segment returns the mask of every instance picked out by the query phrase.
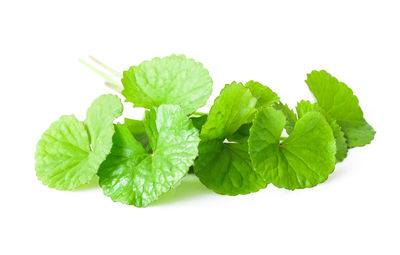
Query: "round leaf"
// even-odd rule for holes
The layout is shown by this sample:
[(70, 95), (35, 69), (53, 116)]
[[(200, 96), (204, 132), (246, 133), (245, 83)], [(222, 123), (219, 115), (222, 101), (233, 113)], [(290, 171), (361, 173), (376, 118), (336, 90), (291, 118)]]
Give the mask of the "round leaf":
[(78, 121), (72, 114), (68, 116), (63, 116), (57, 121), (52, 124), (49, 129), (45, 131), (37, 145), (35, 157), (36, 161), (36, 173), (39, 179), (46, 185), (52, 188), (63, 190), (70, 190), (90, 181), (95, 174), (99, 165), (96, 155), (91, 153), (89, 139), (87, 132), (83, 123)]
[(84, 123), (77, 120), (73, 115), (67, 116), (63, 116), (57, 121), (52, 124), (49, 129), (45, 131), (38, 143), (35, 157), (36, 163), (35, 167), (38, 178), (46, 185), (53, 188), (64, 190), (69, 190), (77, 188), (81, 185), (89, 182), (95, 175), (100, 165), (104, 160), (111, 149), (114, 130), (112, 120), (122, 114), (122, 105), (118, 97), (113, 95), (103, 95), (96, 99), (87, 111), (87, 117)]
[(310, 112), (297, 121), (289, 137), (280, 142), (280, 137), (286, 122), (283, 113), (272, 108), (265, 108), (257, 114), (255, 121), (250, 131), (249, 146), (250, 154), (255, 170), (261, 174), (268, 182), (274, 184), (275, 186), (292, 190), (300, 188), (312, 187), (325, 181), (330, 173), (334, 170), (336, 149), (335, 142), (330, 126), (322, 115), (317, 112)]
[[(325, 114), (324, 116), (325, 116), (333, 132), (335, 139), (337, 149), (336, 154), (336, 158), (337, 162), (341, 162), (342, 161), (346, 158), (348, 150), (347, 143), (342, 130), (335, 120), (331, 117), (330, 116)], [(302, 100), (297, 104), (296, 109), (299, 118), (301, 118), (307, 113), (311, 111), (316, 111), (320, 112), (323, 111), (316, 103), (312, 104), (311, 102)]]
[(145, 150), (140, 142), (137, 141), (128, 128), (119, 124), (116, 127), (116, 132), (113, 138), (114, 145), (110, 154), (101, 166), (98, 173), (100, 185), (107, 196), (111, 197), (113, 201), (118, 201), (140, 207), (144, 207), (157, 200), (159, 196), (171, 189), (188, 171), (198, 153), (198, 144), (200, 140), (198, 131), (180, 107), (175, 105), (163, 105), (157, 108), (154, 108), (146, 112), (144, 122), (146, 132), (149, 139), (149, 151)]
[[(252, 95), (251, 91), (240, 83), (234, 82), (225, 86), (216, 100), (201, 131), (201, 137), (202, 141), (199, 147), (199, 157), (195, 162), (194, 171), (202, 183), (219, 194), (235, 195), (255, 192), (267, 186), (262, 177), (253, 170), (248, 152), (247, 139), (243, 138), (240, 134), (234, 135), (244, 124), (249, 122), (250, 117), (254, 115), (257, 99)], [(227, 138), (231, 138), (239, 140), (245, 144), (229, 143), (222, 142)]]
[(254, 171), (251, 162), (248, 151), (248, 144), (230, 143), (225, 143), (221, 140), (210, 140), (199, 144), (199, 157), (195, 162), (194, 171), (195, 173), (203, 184), (217, 193), (227, 195), (231, 195), (246, 194), (257, 191), (267, 186), (267, 184), (264, 180), (258, 173)]
[(137, 66), (133, 66), (128, 70), (123, 73), (122, 83), (124, 87), (122, 94), (126, 97), (126, 101), (134, 103), (134, 107), (139, 107), (150, 108), (159, 106), (163, 104), (173, 104), (181, 106), (185, 114), (189, 114), (201, 107), (205, 105), (212, 91), (212, 80), (208, 72), (201, 63), (196, 62), (192, 59), (188, 59), (183, 55), (172, 55), (164, 58), (155, 58), (150, 61), (145, 61)]

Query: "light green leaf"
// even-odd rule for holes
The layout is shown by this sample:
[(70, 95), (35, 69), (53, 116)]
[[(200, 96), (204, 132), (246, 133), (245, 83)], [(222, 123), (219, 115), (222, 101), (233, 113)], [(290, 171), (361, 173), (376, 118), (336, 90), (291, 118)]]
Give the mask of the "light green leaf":
[(121, 125), (116, 125), (116, 133), (113, 139), (114, 145), (110, 154), (101, 166), (98, 173), (100, 185), (107, 196), (111, 197), (113, 201), (118, 201), (140, 207), (144, 207), (157, 200), (159, 196), (166, 192), (180, 180), (188, 171), (198, 153), (199, 135), (197, 130), (180, 107), (175, 105), (163, 105), (157, 108), (154, 108), (146, 112), (144, 122), (146, 132), (150, 142), (150, 152), (145, 150), (142, 145), (134, 137), (127, 128)]
[(118, 96), (109, 94), (107, 95), (103, 95), (94, 100), (90, 107), (88, 108), (85, 121), (85, 124), (89, 133), (92, 148), (94, 153), (98, 154), (102, 159), (101, 161), (103, 161), (110, 151), (112, 146), (112, 137), (114, 133), (114, 129), (113, 120), (117, 118), (122, 115), (123, 107), (120, 100)]
[(82, 184), (89, 182), (97, 171), (97, 167), (92, 165), (88, 161), (88, 157), (90, 153), (90, 148), (89, 137), (83, 123), (78, 121), (72, 114), (68, 116), (63, 116), (57, 121), (52, 124), (49, 129), (45, 131), (37, 145), (35, 157), (36, 161), (35, 165), (37, 177), (46, 185), (52, 188), (64, 190), (68, 190), (76, 188)]
[(344, 83), (339, 81), (324, 70), (320, 71), (313, 71), (307, 75), (306, 83), (316, 99), (318, 104), (324, 111), (324, 113), (333, 118), (341, 128), (343, 131), (347, 140), (348, 147), (351, 148), (359, 146), (363, 146), (369, 143), (373, 140), (375, 134), (374, 130), (365, 120), (357, 98), (353, 93), (353, 91)]
[(255, 112), (256, 98), (253, 97), (249, 89), (240, 84), (234, 82), (224, 87), (211, 109), (207, 120), (203, 127), (200, 136), (202, 140), (199, 146), (199, 157), (195, 160), (194, 172), (199, 178), (201, 182), (211, 189), (220, 194), (234, 195), (241, 194), (247, 194), (251, 192), (255, 192), (267, 185), (261, 177), (253, 170), (249, 156), (247, 143), (243, 144), (233, 143), (225, 143), (224, 140), (235, 133), (241, 126), (249, 121), (249, 117)]
[(265, 188), (267, 184), (260, 175), (259, 175), (253, 170), (248, 152), (248, 144), (230, 143), (225, 143), (221, 140), (216, 139), (211, 141), (201, 142), (199, 146), (199, 157), (195, 162), (194, 171), (195, 173), (203, 184), (217, 193), (221, 194), (230, 195), (247, 194)]
[[(249, 88), (253, 96), (253, 97), (257, 98), (257, 102), (255, 106), (256, 109), (262, 109), (260, 108), (271, 106), (279, 102), (279, 98), (276, 93), (273, 92), (269, 87), (265, 86), (258, 82), (254, 81), (250, 81), (245, 84), (245, 87)], [(241, 126), (236, 132), (228, 137), (227, 138), (229, 141), (241, 143), (247, 143), (249, 135), (249, 131), (252, 124), (250, 123), (246, 123)], [(250, 117), (251, 122), (254, 119), (255, 111)], [(288, 107), (286, 110), (290, 111)]]
[(163, 104), (173, 104), (181, 106), (185, 114), (189, 114), (201, 107), (204, 106), (212, 91), (212, 80), (208, 72), (201, 63), (196, 62), (192, 59), (188, 59), (183, 55), (173, 55), (163, 58), (155, 58), (150, 61), (145, 61), (137, 66), (133, 66), (128, 70), (123, 73), (122, 83), (124, 87), (122, 94), (126, 97), (126, 101), (134, 103), (134, 107), (142, 107), (150, 109), (155, 106), (159, 106)]
[(245, 84), (246, 85), (244, 86), (249, 88), (253, 96), (257, 98), (256, 108), (258, 109), (262, 107), (266, 107), (271, 106), (275, 103), (279, 102), (279, 98), (276, 93), (273, 92), (269, 87), (265, 86), (258, 82), (254, 81), (250, 81)]
[(114, 131), (112, 120), (122, 113), (122, 105), (118, 97), (110, 95), (103, 95), (94, 101), (88, 111), (85, 123), (78, 121), (73, 115), (63, 116), (57, 121), (52, 124), (49, 129), (45, 131), (37, 145), (35, 157), (36, 163), (35, 167), (38, 178), (46, 185), (50, 187), (62, 190), (69, 190), (74, 189), (83, 184), (90, 182), (112, 147), (112, 138)]
[(297, 120), (297, 117), (295, 113), (292, 109), (289, 108), (287, 104), (283, 104), (280, 102), (277, 103), (272, 106), (277, 110), (281, 111), (284, 115), (286, 119), (286, 122), (285, 129), (288, 135), (289, 134), (290, 134), (294, 128), (294, 126)]
[[(250, 81), (245, 84), (245, 87), (249, 88), (253, 96), (253, 97), (257, 98), (257, 102), (255, 106), (256, 109), (262, 109), (260, 108), (271, 106), (275, 104), (278, 104), (280, 99), (269, 87), (265, 86), (258, 82), (254, 81)], [(233, 134), (226, 138), (230, 141), (241, 143), (247, 143), (249, 135), (249, 131), (252, 124), (248, 123), (243, 125)], [(284, 107), (282, 104), (281, 109), (288, 111), (288, 114), (295, 113), (289, 109), (286, 104)], [(250, 118), (251, 122), (255, 115), (255, 111)], [(292, 128), (289, 126), (289, 131)]]
[(330, 173), (334, 170), (335, 162), (335, 154), (336, 150), (335, 141), (330, 127), (323, 116), (317, 112), (311, 112), (306, 114), (295, 124), (294, 128), (289, 137), (280, 142), (280, 138), (286, 121), (283, 113), (272, 108), (265, 108), (258, 113), (250, 131), (249, 146), (250, 156), (254, 167), (257, 172), (265, 178), (267, 182), (271, 183), (278, 187), (292, 190), (300, 188), (312, 187), (325, 181)]
[(240, 83), (233, 82), (233, 83), (225, 86), (222, 90), (218, 98), (216, 98), (214, 104), (211, 109), (207, 120), (201, 132), (201, 139), (204, 141), (216, 139), (223, 139), (235, 133), (239, 128), (242, 125), (249, 122), (249, 118), (255, 111), (255, 107), (257, 100), (251, 93), (249, 89), (245, 87)]
[(301, 100), (301, 101), (297, 103), (296, 108), (298, 119), (300, 119), (305, 115), (310, 112), (314, 111), (321, 112), (321, 110), (317, 103), (312, 103), (309, 101)]
[[(336, 154), (336, 158), (337, 162), (341, 162), (342, 161), (346, 158), (348, 150), (347, 143), (343, 133), (340, 127), (333, 118), (330, 117), (326, 115), (325, 116), (333, 132), (335, 139), (337, 149)], [(297, 104), (296, 109), (298, 117), (301, 118), (306, 114), (309, 112), (313, 111), (317, 111), (322, 113), (323, 115), (323, 110), (315, 103), (311, 103), (310, 101), (306, 101), (302, 100)]]

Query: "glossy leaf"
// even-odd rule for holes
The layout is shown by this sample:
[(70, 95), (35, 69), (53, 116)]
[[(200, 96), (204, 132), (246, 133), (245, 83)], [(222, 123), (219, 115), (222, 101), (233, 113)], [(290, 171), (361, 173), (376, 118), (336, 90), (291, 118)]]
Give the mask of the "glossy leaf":
[(234, 134), (241, 126), (249, 121), (249, 117), (254, 114), (257, 99), (252, 95), (249, 89), (240, 84), (233, 82), (232, 84), (226, 85), (210, 110), (208, 118), (202, 129), (200, 136), (202, 140), (199, 146), (199, 156), (194, 165), (194, 171), (202, 183), (219, 194), (235, 195), (242, 194), (247, 194), (251, 192), (255, 192), (267, 186), (262, 177), (253, 170), (248, 152), (248, 148), (247, 144), (229, 143), (224, 142), (224, 139)]
[(225, 143), (221, 140), (216, 140), (218, 139), (200, 143), (199, 150), (199, 157), (195, 162), (194, 171), (202, 183), (217, 193), (221, 194), (230, 195), (246, 194), (257, 191), (266, 187), (267, 184), (260, 175), (253, 170), (248, 151), (248, 144), (230, 143)]
[[(335, 138), (337, 152), (336, 150), (336, 158), (337, 162), (341, 162), (345, 159), (347, 155), (348, 149), (347, 143), (343, 133), (340, 127), (334, 119), (326, 115), (325, 116), (332, 130), (333, 134)], [(297, 104), (296, 109), (298, 117), (301, 118), (307, 113), (312, 111), (316, 111), (321, 112), (322, 109), (315, 103), (313, 105), (311, 102), (302, 100)]]
[(311, 112), (306, 114), (296, 123), (292, 132), (287, 138), (281, 141), (281, 136), (286, 121), (283, 113), (272, 108), (265, 108), (258, 113), (250, 131), (249, 146), (250, 156), (255, 170), (269, 182), (278, 187), (292, 190), (301, 188), (312, 187), (325, 181), (330, 173), (334, 170), (335, 162), (335, 151), (336, 153), (335, 141), (330, 127), (323, 116), (317, 112)]
[(159, 196), (166, 192), (179, 182), (179, 181), (188, 171), (198, 153), (199, 136), (198, 131), (193, 125), (189, 119), (179, 106), (173, 105), (163, 105), (157, 108), (154, 108), (146, 112), (144, 122), (146, 133), (149, 138), (150, 152), (144, 149), (141, 143), (136, 140), (129, 130), (129, 129), (119, 124), (116, 127), (116, 133), (113, 138), (114, 146), (106, 160), (102, 165), (98, 173), (100, 185), (107, 196), (111, 197), (113, 201), (118, 201), (140, 207), (144, 207), (157, 200)]
[(219, 97), (215, 99), (214, 105), (212, 107), (206, 122), (203, 127), (201, 133), (201, 138), (203, 141), (217, 139), (223, 139), (235, 133), (239, 128), (242, 125), (249, 122), (249, 118), (255, 111), (255, 107), (257, 100), (251, 93), (249, 89), (245, 87), (240, 83), (233, 82), (233, 83), (225, 86), (222, 90)]

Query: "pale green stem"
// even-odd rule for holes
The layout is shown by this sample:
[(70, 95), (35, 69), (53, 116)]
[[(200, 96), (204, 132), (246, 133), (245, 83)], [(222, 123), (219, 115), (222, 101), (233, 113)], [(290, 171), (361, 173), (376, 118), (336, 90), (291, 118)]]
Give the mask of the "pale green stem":
[(124, 87), (122, 87), (118, 84), (113, 84), (109, 82), (108, 83), (106, 80), (105, 85), (111, 88), (120, 93), (122, 92), (123, 88)]
[(105, 73), (96, 68), (85, 61), (81, 59), (79, 61), (90, 69), (97, 73), (98, 74), (106, 80), (106, 85), (110, 87), (119, 92), (121, 92), (123, 89), (122, 85), (121, 85), (116, 81), (108, 75)]
[(114, 75), (119, 78), (122, 78), (122, 73), (119, 72), (115, 70), (103, 63), (97, 59), (91, 56), (89, 56), (89, 58), (99, 65), (103, 67), (103, 68), (107, 70)]

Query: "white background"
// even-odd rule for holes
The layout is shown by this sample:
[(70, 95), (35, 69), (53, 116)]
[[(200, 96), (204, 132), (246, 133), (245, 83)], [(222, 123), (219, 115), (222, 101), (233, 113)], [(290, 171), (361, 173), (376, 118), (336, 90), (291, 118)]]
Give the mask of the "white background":
[[(0, 221), (0, 254), (316, 254), (399, 254), (400, 225), (399, 194), (400, 166), (399, 132), (400, 38), (400, 8), (395, 1), (186, 1), (106, 1), (10, 1), (0, 2), (0, 131), (0, 194), (1, 198)], [(304, 81), (307, 73), (314, 69), (325, 69), (349, 85), (358, 97), (366, 119), (378, 131), (372, 145), (351, 150), (346, 160), (339, 164), (326, 182), (311, 189), (288, 191), (271, 185), (255, 194), (233, 197), (217, 195), (208, 190), (194, 178), (188, 179), (152, 206), (142, 209), (113, 202), (92, 184), (80, 191), (66, 192), (49, 189), (36, 179), (34, 167), (34, 154), (37, 141), (50, 124), (64, 114), (74, 114), (82, 120), (89, 105), (100, 94), (113, 92), (103, 85), (103, 80), (79, 63), (78, 59), (93, 55), (121, 71), (144, 60), (173, 54), (183, 53), (203, 63), (213, 77), (214, 89), (210, 104), (226, 82), (254, 79), (269, 86), (278, 93), (282, 100), (293, 107), (299, 99), (312, 99)], [(140, 118), (141, 110), (132, 110), (128, 104), (124, 116)]]

